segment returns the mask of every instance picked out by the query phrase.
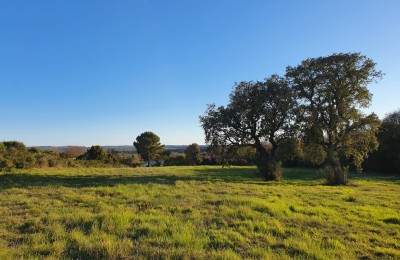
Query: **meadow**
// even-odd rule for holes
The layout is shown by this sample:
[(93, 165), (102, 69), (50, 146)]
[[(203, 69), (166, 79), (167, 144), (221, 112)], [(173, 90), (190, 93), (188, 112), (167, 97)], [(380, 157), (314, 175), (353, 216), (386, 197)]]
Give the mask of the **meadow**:
[(261, 179), (254, 167), (242, 167), (222, 168), (218, 166), (187, 167), (56, 169), (44, 169), (22, 170), (9, 173), (0, 173), (0, 259), (149, 259), (239, 259), (243, 258), (264, 259), (353, 259), (400, 258), (400, 177), (369, 173), (351, 174), (349, 186), (326, 186), (318, 170), (312, 169), (290, 168), (284, 169), (285, 180), (281, 182), (266, 182)]

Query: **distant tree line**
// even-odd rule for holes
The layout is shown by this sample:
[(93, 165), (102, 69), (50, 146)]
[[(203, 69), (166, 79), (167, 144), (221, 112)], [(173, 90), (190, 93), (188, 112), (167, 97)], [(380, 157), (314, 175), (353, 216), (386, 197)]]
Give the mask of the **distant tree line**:
[(378, 149), (372, 153), (364, 163), (363, 165), (366, 170), (375, 171), (386, 173), (395, 173), (400, 174), (400, 110), (397, 110), (386, 115), (382, 122), (377, 134), (379, 145)]
[(101, 146), (93, 146), (89, 149), (85, 149), (81, 147), (67, 147), (64, 151), (60, 152), (54, 149), (47, 150), (35, 147), (26, 147), (22, 142), (14, 141), (5, 141), (0, 143), (0, 171), (8, 171), (14, 169), (46, 168), (51, 167), (115, 167), (130, 166), (134, 167), (141, 166), (140, 157), (130, 152), (105, 151)]
[(203, 165), (223, 165), (227, 164), (240, 165), (254, 165), (255, 161), (255, 150), (251, 147), (241, 147), (232, 149), (228, 152), (220, 149), (223, 147), (210, 147), (205, 151), (201, 152), (200, 147), (197, 143), (193, 143), (187, 146), (182, 153), (166, 150), (164, 145), (160, 144), (160, 138), (153, 132), (148, 131), (139, 135), (134, 143), (133, 143), (143, 162), (148, 166), (152, 166), (152, 161), (155, 166), (165, 165), (163, 166)]

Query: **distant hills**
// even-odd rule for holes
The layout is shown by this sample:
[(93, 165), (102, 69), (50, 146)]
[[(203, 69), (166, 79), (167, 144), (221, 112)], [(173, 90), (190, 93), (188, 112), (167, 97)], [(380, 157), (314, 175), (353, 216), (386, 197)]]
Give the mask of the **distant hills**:
[[(118, 146), (102, 146), (105, 150), (112, 151), (129, 152), (136, 151), (135, 147), (132, 145), (122, 145)], [(60, 152), (65, 152), (68, 148), (73, 147), (78, 147), (86, 149), (88, 149), (91, 147), (79, 146), (36, 146), (39, 148), (46, 150), (52, 150)], [(188, 145), (165, 145), (165, 149), (170, 151), (173, 152), (180, 152), (178, 153), (184, 152), (184, 151)], [(201, 152), (206, 151), (207, 147), (206, 145), (200, 145), (199, 144)]]

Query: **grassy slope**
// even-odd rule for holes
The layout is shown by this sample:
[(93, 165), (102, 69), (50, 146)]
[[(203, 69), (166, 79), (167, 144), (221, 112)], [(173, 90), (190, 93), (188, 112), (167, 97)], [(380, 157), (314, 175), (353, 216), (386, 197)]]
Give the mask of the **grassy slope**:
[(254, 168), (249, 167), (225, 169), (218, 167), (163, 167), (152, 168), (32, 170), (9, 174), (0, 174), (0, 259), (15, 258), (180, 258), (217, 258), (224, 259), (247, 258), (304, 258), (327, 259), (340, 258), (344, 259), (363, 258), (400, 258), (400, 180), (389, 176), (367, 175), (352, 176), (352, 185), (344, 187), (325, 186), (315, 170), (285, 169), (286, 180), (280, 183), (266, 183), (259, 179)]

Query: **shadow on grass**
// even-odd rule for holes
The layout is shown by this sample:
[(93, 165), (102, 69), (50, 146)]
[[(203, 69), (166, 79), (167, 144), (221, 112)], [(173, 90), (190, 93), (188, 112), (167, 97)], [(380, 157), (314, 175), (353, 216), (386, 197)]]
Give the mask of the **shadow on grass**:
[(175, 176), (154, 175), (150, 176), (116, 176), (94, 175), (77, 176), (55, 175), (33, 175), (24, 173), (14, 174), (8, 174), (0, 175), (0, 189), (15, 188), (24, 188), (32, 186), (55, 186), (78, 187), (88, 187), (109, 186), (113, 186), (121, 184), (138, 184), (155, 183), (166, 184), (173, 185), (179, 178)]
[(196, 181), (219, 182), (246, 183), (253, 183), (262, 184), (263, 182), (254, 169), (246, 169), (232, 168), (230, 169), (204, 169), (200, 170), (194, 169), (191, 174), (154, 174), (145, 175), (145, 172), (139, 175), (131, 174), (122, 175), (92, 174), (73, 176), (65, 174), (54, 174), (48, 175), (24, 173), (14, 173), (0, 174), (0, 190), (12, 188), (23, 188), (35, 186), (55, 186), (78, 187), (88, 187), (111, 186), (129, 184), (148, 184), (150, 183), (168, 185), (175, 185), (176, 181)]
[(370, 172), (360, 173), (353, 172), (349, 173), (349, 179), (352, 180), (356, 180), (375, 181), (380, 181), (389, 182), (397, 184), (400, 184), (400, 175), (383, 173)]
[[(146, 175), (142, 172), (140, 175), (130, 174), (123, 175), (91, 174), (75, 176), (70, 176), (66, 174), (50, 175), (45, 175), (25, 173), (16, 173), (0, 174), (0, 190), (12, 188), (22, 188), (38, 186), (55, 186), (78, 187), (88, 187), (111, 186), (129, 184), (148, 184), (150, 183), (168, 185), (175, 185), (176, 181), (194, 181), (232, 183), (242, 183), (260, 185), (291, 185), (308, 186), (321, 185), (324, 181), (321, 175), (317, 169), (297, 168), (286, 168), (284, 171), (284, 181), (280, 182), (270, 182), (264, 181), (255, 168), (226, 168), (198, 169), (194, 168), (187, 174), (152, 174)], [(350, 179), (376, 180), (389, 181), (400, 184), (400, 177), (390, 175), (390, 176), (372, 173), (366, 174), (351, 174)]]

